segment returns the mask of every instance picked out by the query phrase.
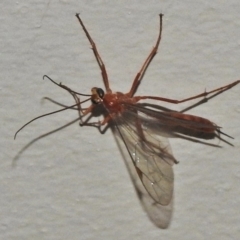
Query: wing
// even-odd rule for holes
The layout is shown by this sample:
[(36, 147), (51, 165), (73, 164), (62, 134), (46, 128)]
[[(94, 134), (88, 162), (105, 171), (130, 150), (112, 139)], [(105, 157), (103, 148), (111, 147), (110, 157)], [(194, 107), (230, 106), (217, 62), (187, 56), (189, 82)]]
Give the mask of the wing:
[(164, 206), (168, 205), (172, 199), (174, 183), (174, 176), (172, 166), (176, 161), (172, 154), (170, 146), (167, 138), (160, 135), (156, 120), (143, 112), (135, 109), (134, 105), (130, 107), (126, 105), (125, 107), (125, 111), (115, 118), (114, 117), (115, 126), (119, 133), (118, 137), (123, 141), (138, 175), (145, 189), (155, 202)]

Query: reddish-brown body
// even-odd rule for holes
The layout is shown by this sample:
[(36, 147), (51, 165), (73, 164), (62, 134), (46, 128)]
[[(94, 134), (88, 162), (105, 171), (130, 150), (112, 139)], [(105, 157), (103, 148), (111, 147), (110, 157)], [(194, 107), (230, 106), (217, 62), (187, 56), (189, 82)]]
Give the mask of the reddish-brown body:
[(184, 114), (179, 112), (169, 112), (171, 113), (166, 113), (167, 115), (171, 115), (173, 118), (181, 120), (185, 120), (187, 122), (182, 123), (180, 120), (178, 123), (179, 125), (184, 127), (187, 128), (191, 128), (191, 125), (191, 123), (194, 127), (195, 130), (207, 133), (214, 133), (218, 127), (214, 123), (209, 120), (205, 118), (188, 114)]
[(118, 92), (114, 93), (110, 92), (105, 94), (102, 100), (102, 102), (106, 109), (111, 113), (122, 113), (124, 110), (124, 104), (136, 104), (140, 99), (137, 97), (129, 97), (129, 93), (123, 94), (125, 93)]
[[(208, 119), (197, 116), (182, 113), (178, 112), (164, 112), (164, 114), (170, 116), (174, 119), (185, 120), (183, 121), (174, 121), (174, 123), (168, 122), (168, 125), (172, 125), (179, 126), (186, 128), (190, 128), (194, 129), (199, 132), (212, 133), (214, 133), (218, 127), (214, 123), (209, 120)], [(145, 97), (129, 97), (129, 94), (124, 94), (120, 92), (112, 93), (113, 92), (109, 92), (104, 95), (104, 96), (101, 101), (104, 106), (109, 114), (111, 118), (112, 118), (117, 115), (122, 113), (125, 109), (124, 104), (128, 103), (129, 104), (135, 104), (139, 101)]]
[(120, 92), (115, 92), (117, 93), (106, 93), (103, 98), (102, 101), (102, 102), (104, 106), (108, 111), (111, 115), (113, 113), (115, 114), (120, 113), (124, 111), (124, 106), (122, 105), (123, 101), (126, 102), (133, 103), (133, 99), (127, 98), (129, 97), (125, 96), (127, 95)]

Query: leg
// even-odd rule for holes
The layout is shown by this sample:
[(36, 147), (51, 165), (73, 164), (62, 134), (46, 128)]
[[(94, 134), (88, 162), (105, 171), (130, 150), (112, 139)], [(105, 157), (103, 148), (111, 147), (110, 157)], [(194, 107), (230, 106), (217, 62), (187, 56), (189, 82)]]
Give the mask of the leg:
[(181, 100), (177, 100), (165, 98), (152, 96), (137, 96), (132, 98), (137, 102), (144, 99), (150, 99), (162, 101), (171, 103), (176, 104), (177, 104), (188, 101), (202, 97), (205, 97), (210, 94), (215, 93), (221, 93), (228, 90), (236, 85), (240, 83), (240, 80), (238, 80), (234, 82), (225, 86), (218, 88), (208, 92), (204, 92), (200, 94)]
[(70, 91), (69, 92), (73, 97), (76, 103), (78, 109), (76, 110), (78, 110), (79, 118), (79, 119), (82, 124), (82, 118), (84, 115), (83, 108), (82, 110), (80, 99), (78, 96)]
[(111, 90), (109, 86), (108, 76), (107, 73), (104, 62), (102, 60), (99, 54), (96, 46), (90, 35), (87, 30), (80, 17), (78, 13), (76, 15), (77, 19), (78, 17), (79, 22), (83, 29), (92, 47), (92, 49), (94, 53), (96, 59), (101, 70), (101, 72), (104, 84), (107, 92), (111, 92)]
[[(90, 120), (93, 116), (91, 113), (85, 120), (80, 122), (80, 126), (88, 126), (97, 128), (101, 134), (104, 134), (109, 127), (109, 124), (107, 124), (111, 119), (111, 117), (109, 115), (106, 117), (101, 121), (93, 122), (89, 122)], [(101, 127), (104, 126), (104, 128)]]
[(158, 47), (160, 43), (162, 31), (162, 22), (163, 14), (160, 14), (160, 26), (159, 35), (156, 43), (154, 47), (145, 61), (141, 69), (140, 70), (137, 74), (133, 82), (130, 92), (128, 93), (130, 98), (131, 97), (132, 97), (136, 91), (147, 69), (152, 60), (156, 54), (158, 49)]

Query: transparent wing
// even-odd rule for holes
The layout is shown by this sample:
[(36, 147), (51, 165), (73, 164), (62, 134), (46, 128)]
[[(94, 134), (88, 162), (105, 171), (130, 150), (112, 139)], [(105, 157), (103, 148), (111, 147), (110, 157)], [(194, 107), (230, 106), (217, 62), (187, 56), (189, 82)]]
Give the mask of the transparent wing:
[(134, 107), (125, 106), (125, 111), (115, 118), (116, 127), (119, 132), (119, 136), (123, 141), (131, 158), (132, 162), (141, 181), (149, 195), (151, 196), (155, 203), (158, 203), (162, 205), (168, 205), (171, 201), (173, 193), (174, 181), (174, 176), (172, 166), (176, 161), (172, 154), (168, 139), (159, 134), (158, 127), (154, 119), (143, 112), (135, 109)]

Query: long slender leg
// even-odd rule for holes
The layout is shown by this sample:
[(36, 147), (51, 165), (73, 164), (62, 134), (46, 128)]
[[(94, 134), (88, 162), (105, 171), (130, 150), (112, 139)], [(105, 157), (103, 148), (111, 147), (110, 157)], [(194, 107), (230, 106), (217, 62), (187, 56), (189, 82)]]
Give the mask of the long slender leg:
[(131, 89), (128, 94), (130, 98), (131, 97), (132, 97), (136, 91), (146, 71), (152, 60), (156, 54), (158, 49), (158, 47), (160, 43), (162, 32), (162, 22), (163, 14), (159, 14), (160, 18), (160, 26), (158, 38), (156, 43), (154, 47), (145, 61), (140, 70), (137, 74), (133, 82)]
[(176, 104), (177, 104), (188, 101), (202, 97), (205, 97), (210, 94), (219, 92), (220, 93), (221, 93), (228, 90), (236, 85), (240, 83), (240, 80), (238, 80), (234, 82), (225, 86), (218, 88), (208, 92), (204, 92), (200, 94), (194, 96), (181, 100), (170, 99), (166, 98), (151, 96), (137, 96), (132, 98), (137, 102), (144, 99), (150, 99), (162, 101), (171, 103)]
[(69, 91), (69, 92), (73, 97), (77, 105), (79, 117), (80, 123), (84, 122), (83, 121), (82, 118), (84, 114), (83, 110), (81, 106), (81, 102), (80, 99), (76, 94)]
[(78, 18), (79, 22), (83, 29), (92, 47), (92, 49), (94, 53), (96, 59), (101, 70), (101, 72), (104, 84), (107, 92), (111, 92), (111, 90), (109, 86), (108, 76), (107, 73), (104, 62), (102, 60), (99, 53), (98, 52), (96, 45), (88, 32), (80, 17), (79, 13), (77, 13), (76, 16)]

